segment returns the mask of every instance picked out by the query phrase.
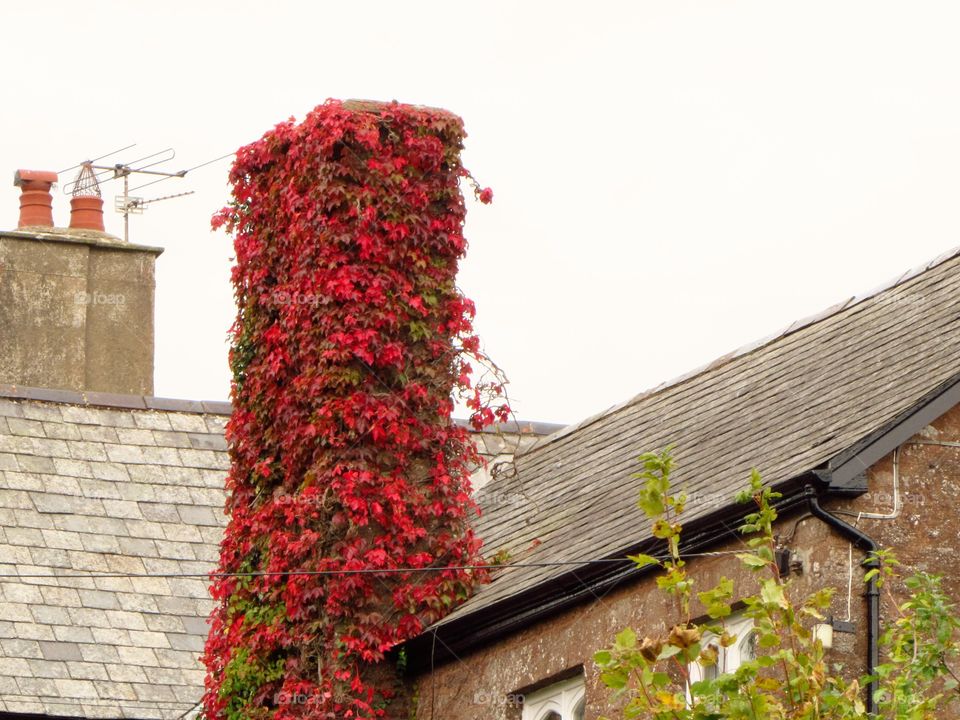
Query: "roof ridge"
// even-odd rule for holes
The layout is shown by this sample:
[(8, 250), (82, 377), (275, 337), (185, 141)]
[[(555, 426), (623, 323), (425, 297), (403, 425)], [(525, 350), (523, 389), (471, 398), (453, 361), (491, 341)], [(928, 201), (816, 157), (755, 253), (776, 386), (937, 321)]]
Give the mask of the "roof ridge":
[(640, 401), (669, 388), (675, 387), (713, 369), (720, 367), (735, 359), (754, 352), (787, 336), (834, 316), (881, 294), (897, 287), (960, 255), (960, 244), (930, 260), (914, 267), (867, 291), (851, 296), (820, 311), (795, 320), (779, 331), (738, 347), (710, 361), (643, 391), (623, 401), (546, 436), (520, 454), (529, 455), (557, 440), (579, 431)]
[[(129, 394), (122, 394), (93, 391), (77, 391), (0, 383), (0, 398), (15, 400), (25, 400), (92, 407), (116, 409), (151, 410), (229, 416), (232, 412), (232, 401), (196, 400)], [(509, 434), (546, 436), (563, 428), (563, 424), (519, 419), (515, 419), (485, 427), (482, 432), (488, 434)], [(456, 418), (452, 420), (460, 426), (473, 430), (468, 418)]]

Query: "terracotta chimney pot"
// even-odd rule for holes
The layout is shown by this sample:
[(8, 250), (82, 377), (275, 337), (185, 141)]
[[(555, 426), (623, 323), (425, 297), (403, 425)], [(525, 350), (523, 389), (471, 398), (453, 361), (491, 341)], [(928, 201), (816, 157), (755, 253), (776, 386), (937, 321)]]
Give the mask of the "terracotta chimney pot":
[(103, 232), (105, 231), (103, 212), (103, 198), (92, 196), (73, 196), (71, 200), (70, 228), (92, 230)]
[(14, 185), (21, 188), (19, 228), (31, 226), (48, 227), (53, 227), (51, 187), (58, 181), (57, 173), (49, 171), (41, 171), (20, 169), (15, 172)]

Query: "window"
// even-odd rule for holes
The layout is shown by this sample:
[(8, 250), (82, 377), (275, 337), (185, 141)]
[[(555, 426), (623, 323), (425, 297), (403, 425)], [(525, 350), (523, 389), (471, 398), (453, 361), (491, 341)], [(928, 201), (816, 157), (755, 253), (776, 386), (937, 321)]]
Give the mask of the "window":
[(584, 679), (582, 675), (557, 683), (531, 693), (524, 695), (522, 710), (522, 720), (583, 720), (585, 704), (585, 684)]
[(718, 663), (704, 667), (697, 662), (692, 663), (690, 667), (690, 676), (691, 682), (714, 679), (721, 673), (732, 673), (739, 667), (741, 663), (755, 659), (757, 655), (756, 651), (757, 635), (753, 628), (753, 622), (751, 618), (734, 615), (724, 622), (728, 633), (737, 637), (734, 644), (726, 648), (721, 647), (716, 636), (709, 633), (705, 634), (702, 643), (703, 647), (714, 647), (717, 651)]

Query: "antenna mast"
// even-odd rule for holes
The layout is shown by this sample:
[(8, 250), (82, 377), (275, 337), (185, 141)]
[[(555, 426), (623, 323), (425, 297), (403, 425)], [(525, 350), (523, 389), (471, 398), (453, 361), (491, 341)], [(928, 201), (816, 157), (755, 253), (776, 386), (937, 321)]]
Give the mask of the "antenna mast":
[(128, 165), (116, 164), (112, 168), (91, 166), (95, 169), (106, 170), (113, 169), (113, 179), (123, 178), (123, 194), (115, 197), (115, 210), (124, 215), (124, 240), (129, 242), (129, 218), (131, 214), (142, 214), (146, 205), (163, 200), (193, 194), (194, 191), (190, 191), (148, 200), (138, 197), (129, 196), (129, 180), (131, 173), (161, 176), (165, 178), (183, 177), (187, 171), (180, 171), (173, 173), (133, 168)]

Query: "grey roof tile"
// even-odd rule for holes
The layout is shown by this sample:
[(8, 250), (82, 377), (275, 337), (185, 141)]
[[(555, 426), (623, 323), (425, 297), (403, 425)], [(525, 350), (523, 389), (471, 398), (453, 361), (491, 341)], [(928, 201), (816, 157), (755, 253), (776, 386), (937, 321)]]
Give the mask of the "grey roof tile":
[(10, 638), (12, 639), (0, 639), (0, 650), (2, 650), (2, 655), (9, 658), (17, 657), (22, 658), (33, 658), (38, 659), (44, 657), (41, 651), (39, 642), (34, 640), (29, 640)]
[[(40, 591), (46, 603), (51, 606), (61, 608), (81, 608), (81, 603), (78, 591), (74, 589), (55, 586), (41, 586)], [(76, 618), (71, 617), (71, 622), (76, 622)]]
[(55, 696), (57, 692), (54, 681), (50, 679), (27, 677), (19, 677), (16, 681), (19, 688), (19, 692), (26, 695), (45, 696)]
[(178, 451), (184, 466), (190, 467), (214, 469), (219, 469), (226, 467), (220, 457), (221, 453), (209, 450), (197, 450), (179, 449)]
[[(144, 622), (147, 623), (147, 629), (156, 632), (174, 633), (173, 634), (186, 632), (182, 620), (175, 615), (165, 615), (154, 605), (154, 609), (144, 613), (143, 618)], [(180, 650), (184, 648), (174, 648), (174, 650)], [(168, 637), (172, 637), (168, 633)]]
[(44, 433), (47, 437), (65, 440), (81, 440), (82, 438), (79, 428), (80, 426), (58, 422), (43, 422)]
[(76, 661), (83, 660), (79, 647), (76, 643), (68, 642), (40, 642), (39, 647), (44, 658), (48, 660), (60, 660), (65, 661), (69, 660)]
[(129, 641), (129, 634), (127, 634), (128, 641), (118, 648), (118, 652), (122, 662), (131, 665), (138, 665), (142, 667), (154, 667), (161, 666), (153, 649), (134, 646)]
[(158, 606), (162, 609), (164, 600), (172, 600), (175, 598), (170, 598), (171, 591), (166, 578), (146, 577), (139, 577), (130, 579), (135, 592), (154, 595)]
[[(56, 625), (52, 627), (55, 639), (59, 641), (65, 641), (79, 643), (94, 643), (94, 637), (90, 628), (71, 625)], [(88, 645), (80, 645), (82, 651)], [(84, 657), (85, 660), (90, 658)]]
[(141, 447), (133, 445), (105, 445), (107, 457), (101, 459), (108, 459), (112, 462), (127, 464), (142, 464), (145, 462)]
[(79, 425), (78, 428), (82, 441), (89, 441), (97, 443), (119, 443), (118, 434), (119, 431), (115, 428), (101, 425)]
[(86, 497), (96, 499), (122, 499), (122, 489), (128, 486), (125, 482), (124, 484), (102, 480), (98, 480), (81, 478), (78, 482), (82, 494)]
[(173, 429), (170, 422), (168, 413), (164, 412), (146, 412), (142, 413), (135, 413), (133, 417), (136, 427), (154, 430), (168, 431)]
[(143, 701), (160, 702), (171, 702), (177, 700), (170, 686), (166, 685), (156, 685), (151, 683), (149, 684), (133, 684), (133, 688), (138, 698)]
[(68, 532), (57, 530), (51, 530), (45, 529), (40, 532), (42, 532), (44, 544), (49, 548), (72, 550), (83, 550), (84, 548), (79, 536), (75, 533)]
[(99, 699), (99, 696), (93, 683), (85, 680), (57, 679), (55, 681), (59, 695), (63, 698), (86, 698)]
[(120, 537), (117, 540), (121, 552), (130, 555), (140, 557), (144, 562), (149, 571), (148, 558), (158, 557), (158, 551), (153, 540), (141, 538), (125, 537)]
[(30, 610), (35, 622), (42, 624), (53, 625), (68, 625), (70, 621), (69, 615), (64, 607), (46, 604), (40, 587), (35, 587), (41, 598), (31, 605)]
[(42, 531), (36, 528), (20, 527), (9, 527), (5, 529), (6, 541), (11, 545), (18, 545), (34, 547), (43, 545), (44, 541)]
[[(189, 438), (186, 432), (176, 431), (158, 431), (152, 431), (154, 441), (157, 446), (167, 448), (189, 448), (193, 447)], [(143, 445), (148, 443), (139, 443)]]
[(67, 555), (70, 561), (71, 567), (76, 570), (98, 572), (109, 572), (107, 560), (110, 556), (97, 553), (91, 553), (83, 551), (79, 551), (67, 550)]
[(107, 577), (93, 577), (95, 589), (119, 594), (122, 593), (133, 593), (133, 586), (129, 577), (105, 576)]
[(104, 665), (100, 663), (82, 662), (71, 662), (67, 661), (67, 668), (71, 678), (81, 680), (107, 680), (108, 678)]
[(34, 504), (40, 513), (67, 515), (77, 514), (82, 515), (100, 516), (104, 513), (102, 501), (67, 495), (44, 493), (32, 495)]
[(39, 438), (45, 438), (46, 436), (42, 423), (39, 421), (13, 417), (5, 420), (11, 434), (21, 436), (25, 436)]
[(102, 502), (106, 514), (111, 517), (127, 519), (142, 519), (143, 516), (137, 503), (132, 501), (124, 500), (110, 500), (104, 499)]
[(224, 437), (218, 434), (198, 433), (190, 433), (188, 436), (191, 446), (196, 449), (202, 449), (220, 451), (227, 451), (227, 446)]
[[(208, 432), (208, 427), (203, 416), (194, 414), (172, 413), (168, 416), (171, 427), (174, 431), (185, 432)], [(209, 432), (218, 432), (222, 433), (222, 430), (209, 430)]]
[(81, 496), (83, 495), (79, 481), (73, 477), (62, 475), (57, 475), (45, 474), (40, 477), (43, 483), (43, 491), (48, 493)]
[[(158, 628), (151, 626), (151, 620), (154, 616), (150, 614), (159, 612), (155, 598), (149, 595), (131, 592), (117, 592), (116, 595), (120, 608), (124, 610), (137, 612), (141, 613), (148, 629), (153, 630), (157, 630)], [(128, 580), (132, 591), (133, 583)], [(177, 618), (172, 618), (171, 623), (175, 622)]]
[(7, 417), (25, 417), (20, 403), (4, 398), (0, 398), (0, 416)]
[(180, 457), (177, 447), (152, 447), (146, 446), (142, 448), (142, 452), (145, 462), (157, 465), (180, 465)]
[[(170, 644), (165, 633), (160, 632), (131, 630), (130, 633), (132, 641), (139, 647), (162, 649), (170, 649)], [(136, 615), (142, 619), (142, 615)]]
[[(112, 645), (116, 647), (120, 656), (122, 662), (131, 662), (128, 651), (135, 650), (131, 646), (132, 642), (128, 630), (99, 627), (91, 627), (95, 642), (107, 645)], [(147, 660), (146, 665), (151, 666), (156, 663)]]
[(204, 638), (198, 634), (174, 633), (167, 633), (167, 639), (172, 649), (196, 653), (202, 652), (204, 648)]
[[(136, 664), (106, 664), (106, 670), (111, 680), (119, 682), (146, 682), (147, 678), (142, 668)], [(151, 661), (149, 667), (153, 667), (156, 663)]]
[(137, 502), (153, 502), (156, 498), (156, 491), (153, 485), (133, 481), (117, 485), (122, 499)]
[(116, 431), (117, 439), (113, 442), (126, 445), (149, 446), (153, 446), (157, 444), (155, 438), (154, 432), (150, 430), (141, 428), (131, 428), (129, 429), (119, 429)]
[[(124, 630), (146, 630), (146, 626), (141, 613), (116, 610), (107, 610), (106, 614), (112, 628)], [(137, 643), (132, 641), (132, 635), (131, 640), (135, 646)]]
[[(220, 522), (214, 512), (211, 508), (192, 505), (177, 505), (176, 510), (181, 521), (185, 524), (196, 528), (196, 526), (219, 526)], [(203, 538), (198, 529), (199, 540), (203, 542)]]
[(16, 490), (39, 491), (44, 490), (44, 485), (40, 475), (36, 473), (5, 470), (0, 472), (0, 487), (3, 487)]
[(52, 457), (38, 456), (30, 454), (18, 453), (16, 458), (21, 471), (39, 473), (49, 473), (51, 474), (56, 472)]
[(28, 493), (20, 490), (11, 490), (4, 488), (0, 488), (0, 508), (30, 509), (32, 510), (34, 506)]
[(58, 679), (70, 678), (65, 663), (61, 661), (45, 660), (30, 660), (26, 661), (29, 669), (22, 674), (26, 676), (31, 675), (35, 677)]
[(50, 626), (35, 623), (31, 621), (29, 622), (14, 622), (14, 628), (16, 636), (21, 639), (32, 640), (55, 641), (56, 639)]
[(63, 420), (60, 404), (38, 403), (22, 403), (18, 406), (22, 409), (22, 417), (33, 420), (38, 420), (48, 423), (61, 424)]
[(78, 460), (63, 458), (53, 458), (54, 470), (58, 475), (74, 478), (95, 478), (90, 461)]
[(98, 442), (83, 441), (81, 442), (71, 442), (69, 445), (70, 457), (81, 460), (88, 460), (101, 462), (109, 460), (114, 461), (113, 457), (108, 457), (105, 448), (111, 448), (122, 447), (117, 445), (105, 445)]
[(87, 662), (110, 663), (119, 663), (119, 654), (115, 646), (109, 645), (94, 644), (92, 638), (89, 644), (84, 643), (79, 645), (83, 660)]
[(122, 482), (130, 477), (126, 466), (120, 463), (106, 462), (108, 463), (92, 463), (91, 468), (93, 473), (93, 477), (102, 480)]
[(33, 585), (27, 585), (19, 582), (5, 581), (0, 584), (0, 595), (6, 603), (43, 604), (43, 597), (39, 588)]
[(110, 610), (119, 609), (119, 603), (116, 593), (108, 592), (97, 590), (78, 590), (83, 607), (97, 609)]
[[(150, 521), (161, 523), (174, 523), (179, 522), (180, 516), (177, 510), (177, 506), (172, 504), (156, 502), (143, 502), (138, 505), (143, 518)], [(167, 537), (166, 532), (163, 537)]]
[(33, 619), (29, 611), (29, 606), (23, 603), (11, 602), (5, 602), (0, 605), (0, 620), (15, 622), (32, 622)]
[(97, 629), (103, 629), (110, 628), (110, 623), (104, 610), (80, 606), (81, 607), (71, 607), (68, 610), (71, 620), (75, 625), (86, 627), (91, 629), (97, 642), (103, 642), (97, 636)]

